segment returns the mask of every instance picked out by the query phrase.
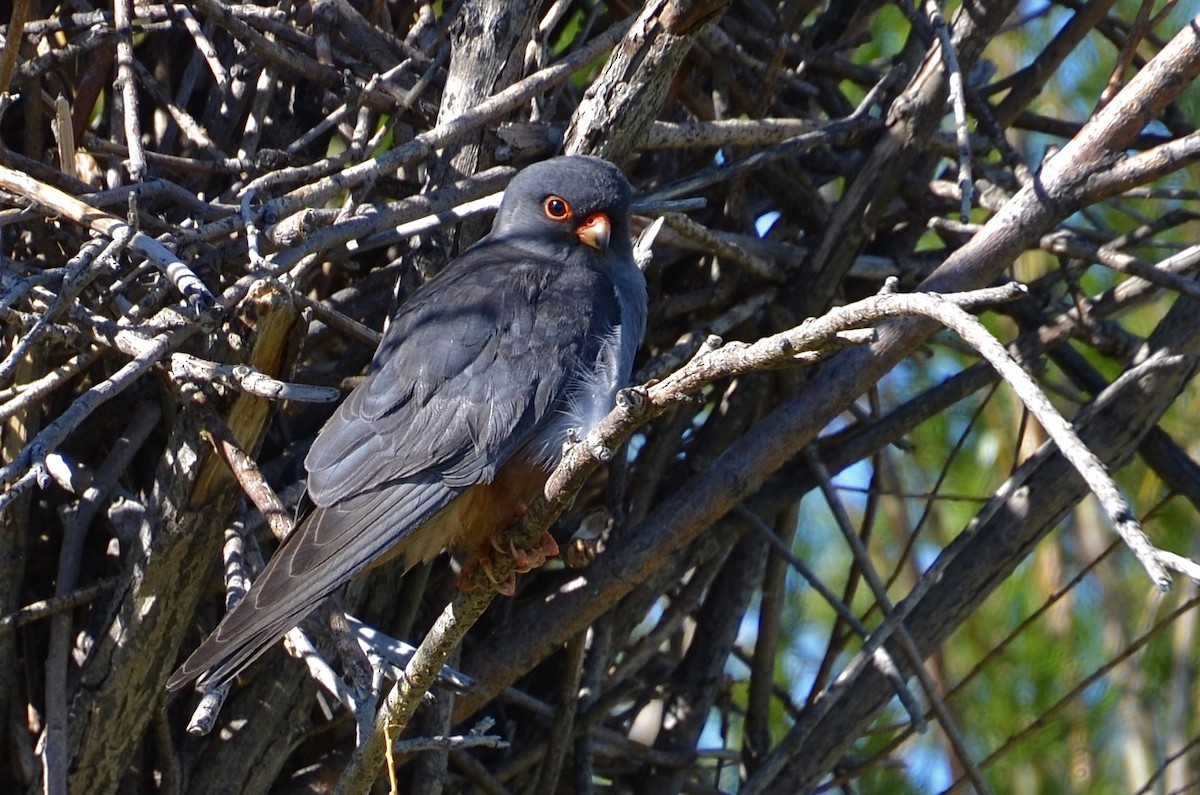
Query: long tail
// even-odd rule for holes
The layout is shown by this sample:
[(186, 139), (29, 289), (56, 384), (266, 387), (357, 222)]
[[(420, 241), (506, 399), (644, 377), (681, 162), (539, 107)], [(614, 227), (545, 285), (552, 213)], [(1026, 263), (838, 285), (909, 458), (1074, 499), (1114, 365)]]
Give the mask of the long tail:
[(427, 519), (450, 503), (459, 492), (439, 482), (423, 483), (392, 483), (325, 508), (316, 508), (283, 543), (243, 599), (222, 620), (216, 628), (167, 681), (167, 689), (175, 692), (194, 680), (204, 685), (226, 681), (245, 668), (352, 576), (392, 551), (393, 555)]

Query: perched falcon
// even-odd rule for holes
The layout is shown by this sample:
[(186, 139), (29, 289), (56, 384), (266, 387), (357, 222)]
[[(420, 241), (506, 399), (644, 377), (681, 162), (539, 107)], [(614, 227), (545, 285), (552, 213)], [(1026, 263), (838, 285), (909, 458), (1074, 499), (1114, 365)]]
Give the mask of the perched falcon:
[(616, 391), (626, 384), (645, 329), (647, 306), (646, 282), (634, 262), (629, 217), (631, 187), (619, 169), (598, 158), (569, 155), (526, 167), (509, 183), (490, 233), (452, 262), (401, 307), (388, 327), (365, 380), (350, 394), (320, 432), (306, 458), (309, 511), (271, 559), (246, 595), (167, 682), (173, 691), (196, 679), (203, 684), (228, 680), (255, 659), (354, 574), (396, 555), (409, 567), (446, 549), (479, 546), (511, 523), (542, 488), (570, 433), (585, 434), (612, 408)]

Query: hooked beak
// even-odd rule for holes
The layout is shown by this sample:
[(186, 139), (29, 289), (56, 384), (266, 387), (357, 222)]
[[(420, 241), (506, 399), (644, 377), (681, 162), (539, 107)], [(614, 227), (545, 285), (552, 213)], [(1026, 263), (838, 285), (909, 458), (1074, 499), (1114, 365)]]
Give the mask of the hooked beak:
[(606, 214), (598, 212), (589, 215), (576, 230), (580, 242), (602, 253), (608, 249), (612, 225), (611, 221)]

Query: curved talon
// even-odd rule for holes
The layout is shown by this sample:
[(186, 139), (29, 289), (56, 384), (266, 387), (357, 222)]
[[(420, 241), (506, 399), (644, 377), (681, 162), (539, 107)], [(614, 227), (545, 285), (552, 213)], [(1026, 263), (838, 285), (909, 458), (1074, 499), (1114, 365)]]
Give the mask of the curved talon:
[[(473, 581), (476, 567), (482, 569), (483, 573), (496, 587), (499, 593), (509, 596), (515, 595), (515, 574), (526, 573), (544, 565), (548, 559), (559, 555), (560, 551), (557, 543), (549, 532), (544, 532), (532, 549), (519, 549), (510, 538), (501, 534), (490, 536), (468, 560), (461, 571), (458, 582), (459, 589), (467, 593), (474, 588)], [(514, 564), (514, 572), (501, 583), (494, 571), (493, 551), (509, 554)]]
[(515, 594), (516, 580), (515, 572), (511, 574), (502, 583), (495, 575), (491, 555), (484, 550), (480, 550), (467, 561), (460, 574), (457, 585), (460, 591), (467, 592), (474, 590), (475, 568), (482, 569), (483, 573), (494, 585), (499, 593), (510, 597)]
[(546, 561), (558, 554), (558, 543), (550, 533), (546, 532), (538, 539), (536, 544), (528, 549), (520, 549), (510, 540), (508, 544), (508, 554), (512, 556), (514, 566), (519, 574), (524, 574), (546, 565)]

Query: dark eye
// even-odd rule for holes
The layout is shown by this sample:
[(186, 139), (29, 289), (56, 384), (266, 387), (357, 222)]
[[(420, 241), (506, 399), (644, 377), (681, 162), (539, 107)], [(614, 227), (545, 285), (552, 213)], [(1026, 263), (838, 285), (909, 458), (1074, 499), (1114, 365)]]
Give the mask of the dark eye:
[(555, 221), (563, 221), (570, 217), (571, 213), (571, 208), (568, 202), (560, 197), (556, 196), (551, 196), (544, 202), (544, 211), (547, 217)]

